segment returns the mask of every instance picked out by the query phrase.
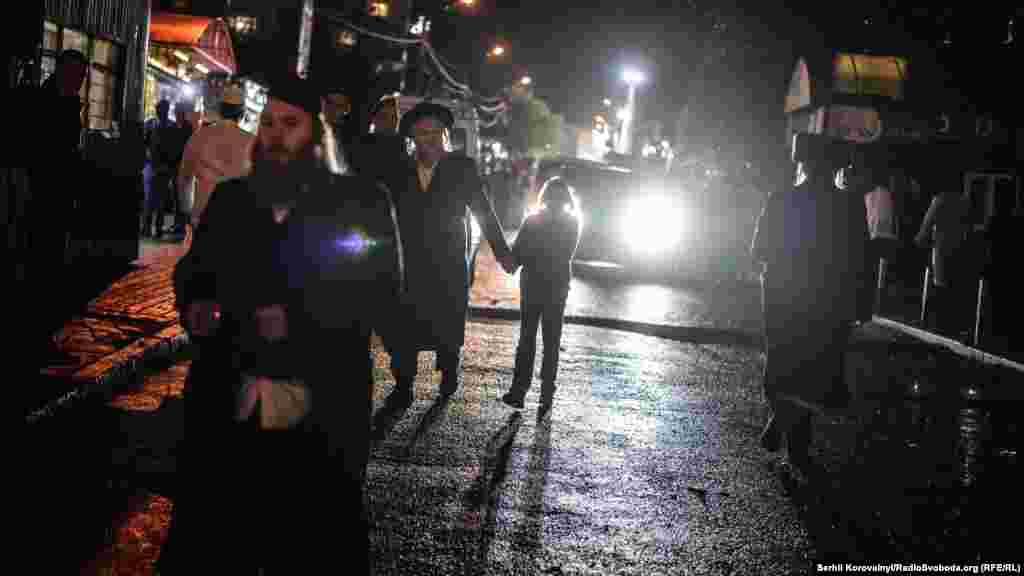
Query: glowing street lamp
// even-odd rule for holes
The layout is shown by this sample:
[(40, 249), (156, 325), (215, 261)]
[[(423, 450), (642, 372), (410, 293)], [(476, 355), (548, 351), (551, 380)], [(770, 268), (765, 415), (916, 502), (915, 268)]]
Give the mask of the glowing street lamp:
[(634, 69), (626, 69), (623, 74), (623, 79), (629, 86), (634, 87), (641, 84), (645, 83), (645, 76), (640, 72)]
[(520, 79), (520, 84), (524, 85), (525, 86), (529, 86), (532, 82), (532, 78), (529, 76), (525, 76)]
[(625, 112), (621, 112), (619, 117), (623, 122), (623, 128), (620, 137), (619, 148), (619, 152), (623, 154), (629, 154), (632, 144), (633, 120), (636, 115), (636, 106), (635, 95), (637, 86), (646, 82), (646, 78), (643, 73), (635, 69), (627, 68), (623, 73), (623, 80), (628, 84), (628, 94)]
[(491, 49), (490, 54), (491, 56), (498, 57), (502, 56), (505, 52), (505, 48), (501, 45), (496, 45)]

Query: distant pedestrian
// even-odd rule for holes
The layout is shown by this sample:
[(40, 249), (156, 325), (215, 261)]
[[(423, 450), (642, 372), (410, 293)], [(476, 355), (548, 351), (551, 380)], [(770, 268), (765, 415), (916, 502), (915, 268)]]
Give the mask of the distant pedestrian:
[(165, 214), (169, 211), (176, 216), (176, 221), (180, 223), (180, 217), (177, 216), (178, 204), (176, 191), (173, 185), (178, 167), (192, 130), (185, 119), (185, 107), (180, 105), (175, 107), (176, 120), (171, 118), (171, 105), (169, 101), (163, 100), (157, 104), (157, 113), (158, 119), (149, 138), (150, 158), (152, 166), (152, 174), (150, 188), (151, 197), (147, 202), (145, 229), (146, 235), (157, 238), (165, 234)]
[(501, 399), (508, 405), (520, 409), (532, 383), (536, 350), (536, 336), (539, 323), (542, 330), (543, 346), (541, 404), (543, 410), (550, 406), (556, 389), (556, 380), (564, 312), (572, 277), (571, 266), (579, 241), (581, 226), (576, 198), (568, 184), (558, 177), (547, 180), (540, 193), (540, 208), (526, 218), (512, 247), (516, 265), (510, 273), (522, 265), (520, 281), (521, 299), (521, 324), (512, 387)]
[(244, 114), (244, 102), (241, 86), (229, 85), (225, 90), (220, 109), (222, 119), (214, 124), (203, 128), (192, 135), (186, 146), (177, 176), (178, 192), (183, 211), (190, 216), (190, 229), (196, 227), (213, 191), (219, 183), (245, 175), (250, 167), (251, 148), (255, 137), (241, 129), (238, 124)]

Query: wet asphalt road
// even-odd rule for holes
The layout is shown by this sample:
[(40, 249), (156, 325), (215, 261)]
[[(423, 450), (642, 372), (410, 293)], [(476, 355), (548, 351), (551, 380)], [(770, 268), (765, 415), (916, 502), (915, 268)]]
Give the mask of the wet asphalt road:
[[(820, 469), (810, 481), (793, 476), (779, 455), (768, 455), (755, 446), (766, 415), (760, 392), (760, 361), (753, 350), (690, 344), (572, 325), (566, 327), (558, 391), (550, 413), (538, 414), (538, 390), (532, 390), (521, 413), (498, 401), (510, 381), (517, 327), (504, 322), (471, 322), (467, 329), (463, 386), (448, 402), (438, 402), (438, 376), (428, 377), (433, 355), (422, 352), (414, 405), (403, 411), (388, 410), (386, 399), (393, 387), (384, 351), (376, 350), (375, 424), (367, 481), (378, 575), (682, 574), (812, 574), (814, 562), (962, 560), (1012, 561), (1014, 531), (1002, 530), (995, 520), (1018, 519), (1016, 446), (993, 443), (995, 420), (991, 411), (962, 407), (930, 412), (931, 418), (950, 421), (917, 428), (917, 437), (907, 436), (906, 414), (897, 410), (865, 423), (819, 420), (815, 424), (814, 454)], [(114, 399), (118, 436), (112, 453), (126, 484), (172, 496), (152, 496), (120, 522), (119, 537), (85, 574), (149, 574), (145, 567), (158, 555), (173, 497), (174, 443), (185, 432), (179, 393), (188, 362), (184, 357), (175, 366), (150, 374), (140, 391)], [(102, 572), (113, 565), (141, 567)]]
[[(506, 324), (473, 324), (468, 332), (464, 388), (449, 404), (435, 404), (436, 390), (423, 376), (417, 382), (418, 401), (407, 411), (379, 426), (368, 476), (375, 521), (374, 535), (380, 574), (681, 574), (755, 573), (788, 573), (805, 564), (812, 546), (793, 506), (787, 503), (780, 481), (753, 446), (763, 417), (756, 380), (757, 367), (750, 352), (678, 344), (652, 338), (572, 326), (566, 327), (556, 403), (548, 414), (538, 419), (536, 390), (532, 391), (521, 415), (497, 401), (510, 380), (516, 334)], [(378, 404), (392, 388), (378, 387)], [(420, 364), (427, 368), (430, 357), (423, 353)]]
[[(756, 285), (738, 283), (714, 285), (692, 280), (677, 278), (669, 282), (640, 277), (624, 270), (579, 263), (574, 268), (574, 273), (566, 306), (566, 315), (608, 318), (675, 326), (688, 326), (757, 331), (761, 328), (760, 291)], [(482, 293), (495, 293), (503, 296), (494, 300), (474, 302), (475, 304), (500, 308), (519, 309), (518, 273), (510, 276), (497, 271), (490, 254), (483, 249), (478, 262), (479, 269), (475, 287)]]
[[(401, 412), (388, 410), (386, 400), (393, 387), (386, 354), (378, 348), (374, 438), (367, 477), (377, 574), (643, 574), (806, 574), (822, 561), (920, 561), (938, 557), (1012, 562), (1011, 532), (999, 530), (992, 517), (1018, 518), (1016, 446), (1005, 442), (1020, 435), (1005, 428), (1017, 419), (976, 407), (953, 405), (929, 412), (933, 424), (907, 431), (905, 411), (878, 412), (871, 422), (817, 421), (814, 452), (821, 468), (811, 480), (794, 479), (780, 457), (757, 449), (757, 437), (766, 417), (760, 386), (761, 358), (751, 349), (683, 343), (569, 324), (564, 330), (558, 390), (552, 410), (538, 419), (536, 388), (520, 414), (499, 402), (511, 379), (518, 323), (470, 322), (467, 328), (463, 386), (449, 402), (437, 402), (438, 377), (428, 378), (433, 355), (422, 352), (414, 405)], [(174, 469), (174, 444), (185, 429), (180, 397), (187, 357), (151, 374), (139, 390), (117, 397), (108, 409), (119, 431), (111, 452), (122, 479), (132, 470), (144, 473), (129, 481), (152, 493), (121, 525), (119, 536), (86, 573), (143, 574), (160, 549), (172, 498), (168, 489)], [(617, 316), (631, 320), (757, 329), (757, 299), (753, 290), (707, 292), (698, 288), (656, 286), (598, 274), (577, 277), (570, 295), (568, 314)], [(517, 308), (514, 294), (497, 305)], [(133, 567), (103, 572), (117, 564)]]

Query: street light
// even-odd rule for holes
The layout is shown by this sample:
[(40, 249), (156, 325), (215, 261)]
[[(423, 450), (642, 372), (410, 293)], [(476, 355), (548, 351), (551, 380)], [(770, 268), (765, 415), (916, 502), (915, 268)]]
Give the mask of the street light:
[(619, 148), (619, 152), (623, 154), (629, 154), (632, 146), (632, 141), (633, 121), (636, 115), (636, 107), (635, 96), (637, 86), (646, 82), (644, 74), (638, 70), (630, 68), (623, 70), (623, 80), (628, 84), (628, 95), (625, 110), (620, 116), (623, 121), (623, 128), (620, 137)]
[(496, 45), (490, 50), (490, 55), (497, 57), (502, 56), (505, 52), (505, 48), (500, 45)]
[(645, 76), (640, 72), (634, 69), (626, 69), (623, 74), (623, 79), (626, 83), (632, 87), (641, 84), (645, 82)]
[(522, 85), (527, 86), (531, 84), (533, 79), (529, 76), (525, 76), (521, 78), (520, 82)]

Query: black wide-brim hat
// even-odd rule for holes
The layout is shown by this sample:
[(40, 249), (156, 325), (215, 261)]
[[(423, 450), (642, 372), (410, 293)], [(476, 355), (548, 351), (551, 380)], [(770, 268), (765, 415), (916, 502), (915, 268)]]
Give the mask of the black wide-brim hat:
[(402, 116), (400, 121), (399, 132), (402, 136), (409, 136), (412, 126), (419, 120), (426, 117), (434, 118), (441, 122), (446, 128), (450, 129), (454, 126), (455, 120), (453, 113), (446, 107), (436, 103), (430, 102), (421, 102), (414, 107)]
[(316, 84), (310, 80), (304, 79), (289, 71), (275, 71), (271, 73), (255, 74), (251, 75), (259, 83), (266, 87), (268, 98), (277, 99), (304, 110), (315, 117), (322, 111), (322, 92)]

